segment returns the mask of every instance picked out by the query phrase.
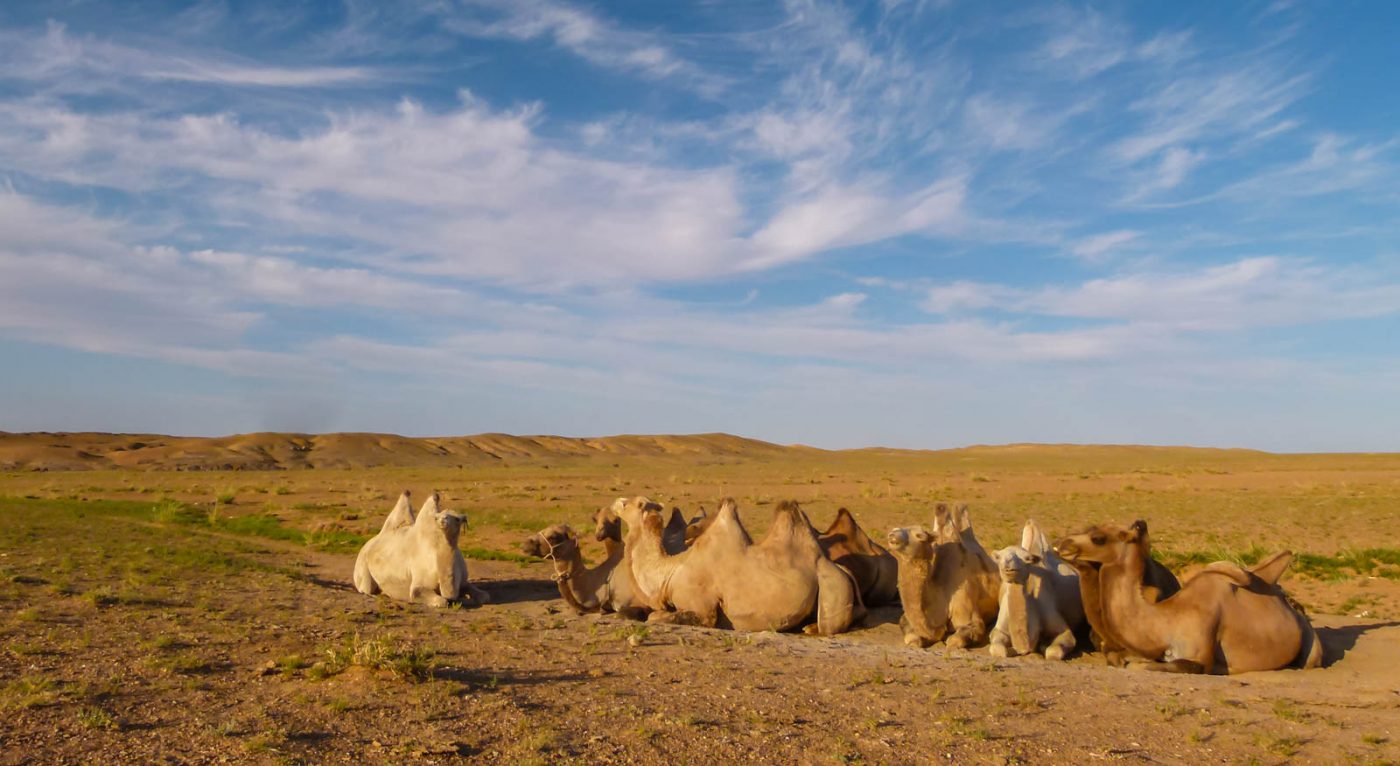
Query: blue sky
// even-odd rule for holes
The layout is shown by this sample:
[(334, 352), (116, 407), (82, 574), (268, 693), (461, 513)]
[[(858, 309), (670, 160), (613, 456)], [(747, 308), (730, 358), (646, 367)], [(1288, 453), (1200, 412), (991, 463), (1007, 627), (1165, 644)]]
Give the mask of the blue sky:
[(69, 3), (0, 4), (0, 430), (104, 430), (218, 434), (257, 430), (367, 430), (419, 435), (496, 431), (582, 435), (719, 431), (828, 447), (935, 447), (1028, 441), (1187, 444), (1283, 450), (1400, 450), (1400, 5), (1389, 3), (994, 4), (965, 2), (593, 3), (556, 1)]

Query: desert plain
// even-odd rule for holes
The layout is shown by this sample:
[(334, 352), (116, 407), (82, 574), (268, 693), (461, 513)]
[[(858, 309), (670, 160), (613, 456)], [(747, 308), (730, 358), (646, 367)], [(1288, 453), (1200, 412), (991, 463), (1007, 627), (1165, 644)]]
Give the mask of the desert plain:
[[(492, 435), (423, 440), (370, 434), (259, 434), (213, 439), (101, 434), (0, 434), (0, 764), (43, 763), (933, 763), (1400, 763), (1400, 454), (1273, 454), (1253, 451), (1129, 446), (1019, 445), (924, 451), (878, 449), (833, 451), (775, 445), (726, 435), (584, 439)], [(1181, 576), (1215, 559), (1249, 562), (1281, 548), (1298, 554), (1282, 585), (1306, 608), (1326, 646), (1326, 667), (1228, 676), (1177, 676), (1109, 668), (1090, 652), (1062, 663), (903, 646), (896, 607), (874, 608), (863, 626), (831, 638), (638, 623), (607, 615), (576, 615), (561, 602), (547, 563), (520, 553), (525, 537), (554, 522), (573, 524), (596, 559), (589, 517), (613, 498), (641, 494), (692, 515), (732, 495), (750, 532), (761, 536), (777, 501), (797, 500), (820, 530), (845, 506), (877, 541), (891, 526), (926, 522), (936, 502), (968, 503), (979, 540), (991, 550), (1015, 542), (1027, 517), (1057, 535), (1100, 521), (1149, 520), (1155, 554)], [(460, 540), (474, 581), (493, 596), (488, 606), (439, 610), (360, 595), (349, 584), (355, 554), (405, 488), (420, 497), (435, 490), (471, 523)]]

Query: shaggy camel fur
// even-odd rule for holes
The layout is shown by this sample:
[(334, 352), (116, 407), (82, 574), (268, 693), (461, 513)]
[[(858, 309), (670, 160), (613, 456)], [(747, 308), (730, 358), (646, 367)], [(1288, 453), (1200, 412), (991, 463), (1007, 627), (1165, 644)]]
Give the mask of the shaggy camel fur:
[(575, 531), (568, 524), (553, 525), (528, 538), (522, 546), (525, 553), (550, 560), (555, 568), (554, 577), (562, 598), (579, 613), (617, 613), (632, 619), (644, 619), (649, 610), (639, 598), (629, 568), (621, 565), (624, 558), (624, 547), (621, 537), (621, 521), (605, 509), (595, 512), (596, 538), (604, 544), (606, 555), (602, 562), (591, 568), (585, 567)]
[[(1086, 621), (1090, 626), (1093, 643), (1109, 665), (1120, 667), (1137, 658), (1127, 649), (1123, 641), (1115, 636), (1103, 615), (1100, 579), (1101, 564), (1087, 559), (1075, 558), (1064, 561), (1078, 572), (1081, 598)], [(1139, 543), (1148, 554), (1140, 587), (1145, 599), (1156, 602), (1175, 594), (1180, 588), (1178, 580), (1166, 567), (1150, 557), (1150, 542), (1145, 533)], [(1121, 531), (1122, 527), (1103, 525), (1097, 528), (1105, 537)]]
[(996, 619), (1000, 589), (1000, 578), (993, 563), (977, 541), (964, 505), (954, 516), (943, 503), (936, 507), (932, 530), (920, 526), (892, 529), (887, 538), (888, 547), (898, 560), (898, 585), (904, 612), (900, 621), (906, 645), (925, 647), (944, 639), (953, 650), (986, 643), (989, 623)]
[(823, 549), (831, 560), (851, 572), (860, 588), (863, 603), (867, 606), (876, 606), (895, 602), (898, 598), (898, 564), (894, 557), (883, 547), (873, 541), (858, 524), (847, 508), (839, 508), (836, 517), (826, 531), (820, 534), (818, 540)]
[(439, 510), (438, 493), (432, 493), (414, 518), (406, 491), (401, 497), (378, 534), (364, 545), (357, 556), (353, 578), (357, 590), (367, 595), (385, 594), (394, 599), (421, 602), (440, 608), (464, 596), (470, 601), (479, 604), (489, 602), (489, 595), (469, 582), (466, 563), (457, 547), (461, 528), (466, 524), (466, 517), (455, 512)]
[(1098, 526), (1056, 542), (1056, 550), (1067, 558), (1099, 562), (1103, 617), (1109, 629), (1131, 652), (1152, 662), (1142, 664), (1146, 669), (1186, 673), (1236, 673), (1296, 666), (1311, 668), (1321, 665), (1322, 647), (1308, 620), (1292, 607), (1277, 582), (1293, 559), (1290, 552), (1277, 553), (1248, 570), (1230, 562), (1214, 562), (1188, 580), (1177, 593), (1156, 603), (1145, 596), (1141, 584), (1149, 557), (1146, 548), (1147, 524), (1138, 520), (1130, 528), (1108, 531)]
[(772, 526), (762, 541), (754, 543), (740, 521), (734, 500), (725, 499), (709, 528), (685, 552), (667, 555), (662, 542), (661, 514), (648, 509), (644, 498), (635, 498), (618, 509), (628, 525), (627, 550), (636, 583), (654, 611), (648, 620), (689, 622), (710, 627), (730, 626), (738, 630), (792, 630), (815, 618), (805, 632), (829, 635), (845, 631), (864, 614), (856, 584), (850, 573), (830, 561), (822, 551), (806, 515), (795, 502), (785, 501), (777, 505)]
[(1008, 657), (1033, 653), (1045, 645), (1044, 657), (1051, 660), (1061, 660), (1076, 647), (1073, 631), (1060, 612), (1050, 570), (1045, 567), (1041, 557), (1019, 546), (1011, 546), (997, 551), (993, 558), (998, 566), (1002, 581), (997, 619), (991, 634), (989, 651), (993, 656)]
[(1086, 623), (1079, 574), (1075, 568), (1056, 554), (1047, 536), (1034, 520), (1028, 520), (1023, 527), (1020, 548), (1041, 558), (1040, 565), (1046, 570), (1053, 588), (1058, 611), (1070, 628), (1079, 631)]

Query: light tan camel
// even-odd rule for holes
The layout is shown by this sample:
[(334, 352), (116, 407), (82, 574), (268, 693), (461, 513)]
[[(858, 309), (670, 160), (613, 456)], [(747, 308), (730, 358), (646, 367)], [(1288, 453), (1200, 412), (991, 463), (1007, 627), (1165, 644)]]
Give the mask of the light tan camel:
[[(1081, 599), (1086, 621), (1090, 627), (1093, 644), (1103, 656), (1106, 663), (1119, 668), (1136, 657), (1114, 633), (1104, 617), (1100, 581), (1101, 564), (1086, 558), (1064, 559), (1078, 574)], [(1179, 582), (1170, 570), (1150, 556), (1150, 540), (1144, 534), (1139, 543), (1148, 554), (1140, 587), (1145, 599), (1155, 602), (1173, 595), (1180, 590)], [(1117, 525), (1102, 525), (1080, 534), (1098, 534), (1106, 538), (1124, 530)]]
[(1075, 647), (1074, 633), (1060, 612), (1053, 581), (1041, 557), (1019, 546), (1011, 546), (997, 551), (993, 557), (998, 566), (1002, 581), (997, 619), (989, 640), (989, 651), (993, 656), (1008, 657), (1033, 653), (1045, 646), (1044, 655), (1049, 660), (1063, 660)]
[(867, 606), (875, 606), (896, 602), (899, 596), (898, 585), (898, 563), (886, 549), (873, 541), (858, 524), (850, 512), (845, 507), (838, 509), (836, 517), (826, 531), (819, 535), (818, 542), (831, 560), (851, 572), (860, 588), (863, 603)]
[(1212, 563), (1185, 582), (1179, 592), (1156, 603), (1144, 595), (1142, 581), (1149, 556), (1146, 548), (1147, 524), (1139, 520), (1126, 530), (1118, 528), (1110, 534), (1098, 526), (1056, 542), (1055, 549), (1066, 558), (1099, 562), (1103, 617), (1109, 628), (1131, 653), (1152, 661), (1138, 664), (1150, 670), (1189, 673), (1237, 673), (1294, 666), (1320, 667), (1323, 649), (1307, 618), (1294, 609), (1277, 583), (1293, 557), (1288, 551), (1275, 554), (1250, 569), (1225, 561)]
[(663, 547), (661, 514), (649, 509), (644, 498), (634, 498), (617, 509), (628, 525), (627, 548), (636, 584), (654, 611), (648, 619), (680, 621), (712, 627), (730, 626), (738, 630), (791, 630), (810, 622), (805, 631), (829, 636), (846, 630), (863, 615), (858, 589), (850, 573), (830, 561), (822, 551), (806, 515), (795, 502), (785, 501), (777, 505), (772, 526), (762, 541), (754, 543), (740, 521), (734, 500), (725, 499), (708, 529), (684, 553), (668, 554)]
[(466, 516), (453, 512), (440, 510), (438, 493), (432, 493), (414, 517), (405, 491), (378, 534), (366, 542), (357, 556), (353, 577), (356, 589), (367, 595), (385, 594), (394, 599), (421, 602), (440, 608), (460, 598), (476, 604), (487, 603), (490, 595), (469, 582), (467, 566), (457, 546), (461, 529), (466, 523)]
[(639, 597), (629, 568), (621, 565), (624, 559), (620, 519), (605, 508), (595, 512), (596, 538), (603, 543), (606, 554), (603, 561), (591, 568), (585, 567), (575, 531), (568, 524), (553, 525), (528, 538), (522, 547), (525, 553), (552, 561), (555, 572), (554, 577), (562, 598), (579, 613), (617, 613), (632, 619), (644, 619), (649, 610)]
[(996, 619), (1000, 589), (1000, 579), (995, 566), (975, 538), (965, 506), (953, 515), (943, 503), (936, 506), (932, 529), (921, 526), (892, 529), (886, 543), (898, 562), (898, 584), (904, 613), (900, 621), (906, 644), (923, 648), (944, 639), (951, 650), (986, 643), (989, 623)]

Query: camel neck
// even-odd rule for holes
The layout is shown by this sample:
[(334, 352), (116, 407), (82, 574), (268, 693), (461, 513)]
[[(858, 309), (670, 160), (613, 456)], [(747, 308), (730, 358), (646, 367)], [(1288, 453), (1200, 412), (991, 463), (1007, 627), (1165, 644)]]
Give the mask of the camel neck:
[(625, 546), (622, 542), (611, 537), (606, 537), (603, 541), (606, 554), (604, 564), (615, 564), (620, 561), (623, 557)]
[(1131, 544), (1126, 546), (1116, 562), (1103, 565), (1100, 570), (1100, 584), (1104, 606), (1104, 615), (1111, 623), (1113, 631), (1126, 647), (1150, 657), (1153, 648), (1143, 632), (1151, 623), (1155, 605), (1148, 603), (1143, 594), (1142, 587), (1146, 564), (1146, 555), (1141, 544)]

